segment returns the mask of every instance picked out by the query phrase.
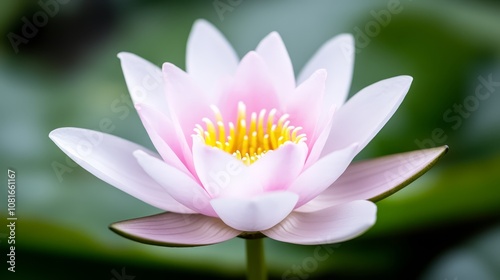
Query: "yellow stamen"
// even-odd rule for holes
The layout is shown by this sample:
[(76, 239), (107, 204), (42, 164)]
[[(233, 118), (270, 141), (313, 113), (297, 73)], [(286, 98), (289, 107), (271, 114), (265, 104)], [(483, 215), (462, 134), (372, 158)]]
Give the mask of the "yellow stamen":
[(225, 129), (224, 125), (222, 121), (218, 121), (217, 123), (217, 127), (219, 132), (219, 137), (218, 139), (226, 140), (224, 139), (226, 139)]
[(218, 122), (222, 122), (223, 124), (223, 120), (222, 115), (220, 111), (215, 105), (211, 105), (210, 107), (214, 113), (216, 121)]
[(194, 129), (195, 135), (197, 135), (203, 140), (205, 144), (222, 150), (232, 155), (246, 164), (249, 165), (261, 158), (268, 152), (276, 149), (288, 142), (297, 143), (303, 142), (307, 140), (306, 135), (300, 132), (303, 128), (290, 125), (289, 114), (283, 114), (278, 118), (278, 111), (272, 108), (267, 115), (266, 108), (247, 115), (246, 106), (243, 102), (239, 102), (236, 120), (225, 123), (222, 115), (219, 109), (215, 105), (209, 106), (214, 113), (214, 122), (206, 117), (202, 119), (204, 126), (196, 124)]

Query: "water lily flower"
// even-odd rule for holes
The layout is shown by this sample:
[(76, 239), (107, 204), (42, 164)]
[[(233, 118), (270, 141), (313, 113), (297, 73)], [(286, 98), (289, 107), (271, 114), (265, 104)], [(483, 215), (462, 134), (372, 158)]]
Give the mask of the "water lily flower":
[(350, 34), (338, 35), (324, 44), (304, 67), (296, 79), (288, 53), (278, 33), (272, 32), (240, 60), (233, 49), (221, 33), (205, 20), (198, 20), (194, 25), (187, 44), (186, 71), (166, 62), (162, 69), (133, 54), (122, 52), (119, 56), (127, 85), (139, 116), (157, 152), (109, 134), (78, 128), (60, 128), (50, 132), (50, 138), (69, 156), (84, 168), (102, 180), (143, 201), (164, 211), (156, 215), (115, 223), (111, 227), (115, 232), (137, 241), (166, 246), (192, 246), (214, 244), (239, 236), (249, 238), (265, 236), (280, 241), (298, 244), (321, 244), (341, 242), (358, 236), (370, 228), (376, 221), (376, 201), (389, 195), (410, 183), (432, 166), (447, 148), (441, 147), (416, 151), (351, 163), (355, 156), (369, 143), (396, 111), (409, 89), (412, 77), (399, 76), (383, 80), (366, 87), (346, 101), (352, 78), (354, 59), (354, 40)]

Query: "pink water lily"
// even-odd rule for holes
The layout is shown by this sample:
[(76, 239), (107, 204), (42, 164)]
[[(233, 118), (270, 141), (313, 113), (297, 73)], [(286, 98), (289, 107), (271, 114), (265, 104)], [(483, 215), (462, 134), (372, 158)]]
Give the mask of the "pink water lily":
[(278, 33), (272, 32), (240, 60), (222, 34), (206, 21), (200, 20), (194, 24), (187, 45), (186, 72), (170, 63), (165, 63), (162, 70), (151, 63), (131, 53), (119, 53), (126, 82), (141, 120), (158, 154), (131, 142), (105, 133), (77, 128), (60, 128), (50, 132), (50, 137), (63, 151), (84, 168), (106, 182), (147, 203), (165, 211), (161, 214), (115, 223), (110, 227), (117, 233), (142, 242), (170, 246), (192, 246), (218, 243), (238, 236), (249, 237), (266, 236), (276, 240), (299, 244), (320, 244), (340, 242), (356, 237), (371, 227), (376, 221), (376, 201), (404, 187), (427, 170), (446, 150), (446, 146), (351, 163), (352, 159), (364, 148), (390, 118), (401, 103), (410, 86), (412, 77), (400, 76), (380, 81), (361, 90), (346, 102), (353, 72), (354, 56), (354, 40), (350, 34), (339, 35), (325, 43), (305, 66), (296, 79), (288, 53)]

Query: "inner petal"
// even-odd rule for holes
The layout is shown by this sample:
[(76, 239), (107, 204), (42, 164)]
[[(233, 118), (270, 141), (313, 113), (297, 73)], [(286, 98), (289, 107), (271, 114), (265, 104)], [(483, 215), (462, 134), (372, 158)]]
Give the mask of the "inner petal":
[(247, 113), (246, 106), (243, 102), (239, 102), (237, 110), (236, 119), (228, 122), (223, 117), (220, 110), (214, 105), (210, 106), (215, 115), (213, 119), (206, 117), (202, 119), (203, 125), (196, 124), (194, 130), (195, 134), (203, 140), (205, 144), (222, 150), (234, 156), (238, 159), (249, 165), (261, 158), (267, 153), (277, 149), (284, 144), (290, 142), (295, 144), (307, 141), (306, 134), (301, 133), (302, 127), (291, 125), (288, 114), (283, 114), (279, 116), (277, 109), (271, 109), (268, 113), (265, 108), (257, 112)]

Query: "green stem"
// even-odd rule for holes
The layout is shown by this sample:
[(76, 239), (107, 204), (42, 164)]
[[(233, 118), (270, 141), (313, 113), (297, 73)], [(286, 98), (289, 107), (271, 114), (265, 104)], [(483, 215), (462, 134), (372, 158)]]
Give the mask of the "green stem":
[(264, 246), (263, 238), (258, 238), (256, 239), (246, 239), (246, 244), (247, 266), (247, 280), (266, 280), (267, 278), (265, 263)]

